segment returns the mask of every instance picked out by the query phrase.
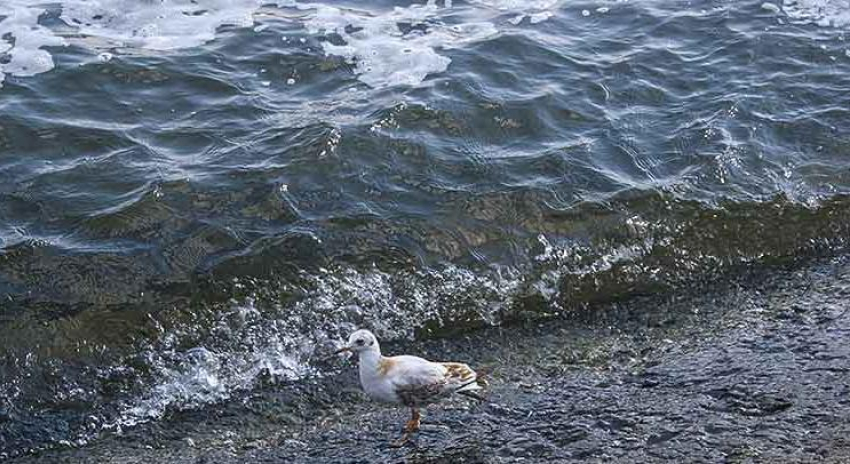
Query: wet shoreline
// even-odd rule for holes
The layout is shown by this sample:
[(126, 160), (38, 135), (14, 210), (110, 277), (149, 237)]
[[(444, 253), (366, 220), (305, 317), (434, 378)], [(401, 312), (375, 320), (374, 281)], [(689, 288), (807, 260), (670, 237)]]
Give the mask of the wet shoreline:
[(403, 449), (391, 449), (387, 443), (398, 433), (406, 411), (376, 406), (363, 398), (357, 386), (354, 365), (341, 361), (334, 375), (293, 383), (274, 382), (232, 401), (194, 411), (174, 412), (164, 419), (97, 440), (76, 449), (59, 449), (13, 460), (14, 464), (52, 462), (171, 462), (175, 463), (320, 462), (765, 462), (846, 462), (850, 457), (850, 349), (845, 342), (850, 330), (850, 260), (839, 259), (791, 269), (764, 269), (665, 296), (641, 297), (556, 319), (476, 331), (466, 335), (386, 347), (389, 352), (418, 352), (433, 358), (466, 360), (493, 373), (489, 403), (477, 405), (461, 400), (430, 408), (420, 437)]

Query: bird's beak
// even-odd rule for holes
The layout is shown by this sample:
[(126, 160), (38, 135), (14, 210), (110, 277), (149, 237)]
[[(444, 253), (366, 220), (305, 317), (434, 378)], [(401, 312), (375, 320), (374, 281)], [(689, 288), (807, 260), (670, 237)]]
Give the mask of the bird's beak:
[(351, 352), (351, 348), (349, 346), (345, 346), (333, 352), (333, 354), (326, 356), (328, 357), (322, 358), (326, 361), (330, 361), (336, 359), (338, 355), (343, 353), (350, 352)]

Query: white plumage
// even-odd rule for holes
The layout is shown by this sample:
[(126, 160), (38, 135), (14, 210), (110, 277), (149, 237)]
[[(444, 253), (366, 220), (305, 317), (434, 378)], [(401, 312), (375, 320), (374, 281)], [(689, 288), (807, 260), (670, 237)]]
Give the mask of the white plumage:
[(419, 429), (420, 414), (418, 408), (458, 393), (481, 399), (470, 392), (480, 390), (483, 381), (467, 364), (446, 362), (433, 362), (414, 356), (383, 357), (379, 344), (375, 336), (367, 330), (359, 330), (351, 334), (347, 345), (337, 352), (350, 351), (359, 355), (359, 371), (361, 384), (366, 394), (377, 401), (408, 406), (412, 411), (412, 417), (405, 427), (405, 433), (396, 444), (403, 444), (411, 434)]

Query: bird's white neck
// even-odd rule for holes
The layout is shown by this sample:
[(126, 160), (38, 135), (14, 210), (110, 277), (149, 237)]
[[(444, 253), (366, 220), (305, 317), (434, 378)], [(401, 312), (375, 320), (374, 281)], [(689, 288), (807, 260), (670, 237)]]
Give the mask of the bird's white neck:
[(366, 350), (359, 352), (359, 361), (362, 365), (362, 363), (373, 364), (377, 365), (380, 360), (382, 356), (379, 349), (375, 348), (375, 349)]
[(361, 376), (373, 374), (377, 372), (382, 356), (379, 348), (375, 348), (359, 352), (359, 368)]

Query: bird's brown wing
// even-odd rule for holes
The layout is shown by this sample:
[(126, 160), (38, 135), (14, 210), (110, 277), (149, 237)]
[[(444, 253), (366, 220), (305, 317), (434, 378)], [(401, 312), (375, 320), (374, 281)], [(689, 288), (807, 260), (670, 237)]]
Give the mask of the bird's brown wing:
[(424, 405), (437, 400), (445, 393), (446, 381), (445, 368), (439, 364), (430, 362), (424, 359), (412, 356), (397, 356), (386, 360), (392, 364), (386, 371), (386, 375), (394, 378), (393, 384), (395, 393), (403, 404), (410, 406)]
[(477, 374), (468, 365), (461, 363), (450, 362), (440, 363), (446, 370), (445, 378), (446, 380), (446, 387), (453, 392), (477, 381)]
[[(466, 364), (450, 362), (440, 363), (432, 363), (419, 358), (405, 357), (392, 358), (395, 363), (394, 367), (397, 371), (399, 379), (395, 384), (395, 392), (403, 404), (410, 406), (422, 405), (437, 401), (462, 389), (476, 389), (477, 374)], [(396, 366), (406, 365), (406, 368)], [(407, 362), (398, 362), (403, 360)]]
[(403, 404), (407, 406), (416, 406), (430, 403), (442, 397), (445, 393), (445, 381), (441, 380), (433, 383), (425, 384), (400, 386), (396, 388), (395, 392)]

